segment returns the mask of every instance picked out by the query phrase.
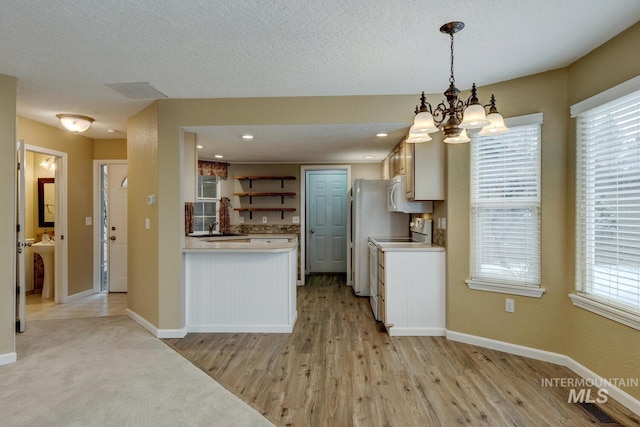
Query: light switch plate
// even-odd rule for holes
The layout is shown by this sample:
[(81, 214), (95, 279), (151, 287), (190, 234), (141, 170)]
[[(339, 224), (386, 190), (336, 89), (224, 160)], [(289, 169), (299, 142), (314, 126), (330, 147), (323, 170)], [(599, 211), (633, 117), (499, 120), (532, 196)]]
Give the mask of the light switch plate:
[(269, 221), (268, 220), (267, 216), (263, 216), (262, 219), (262, 223), (265, 224)]
[(240, 224), (244, 224), (244, 218), (241, 214), (239, 217), (239, 222)]
[(85, 217), (85, 225), (89, 226), (92, 225), (92, 217)]
[(300, 217), (298, 216), (293, 216), (292, 219), (292, 223), (295, 224), (299, 224), (300, 222)]
[(150, 229), (150, 218), (145, 218), (145, 229)]

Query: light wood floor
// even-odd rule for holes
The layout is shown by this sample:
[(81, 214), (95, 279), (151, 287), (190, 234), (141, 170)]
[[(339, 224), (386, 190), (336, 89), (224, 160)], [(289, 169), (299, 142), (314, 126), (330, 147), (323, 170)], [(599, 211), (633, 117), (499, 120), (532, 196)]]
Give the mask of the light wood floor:
[[(373, 318), (367, 298), (355, 298), (341, 276), (312, 276), (305, 287), (298, 287), (298, 321), (292, 334), (189, 334), (183, 339), (163, 340), (221, 384), (279, 426), (448, 426), (459, 425), (482, 426), (597, 426), (577, 405), (567, 403), (570, 390), (558, 387), (542, 387), (542, 378), (578, 378), (570, 370), (556, 365), (451, 341), (441, 337), (389, 337)], [(611, 399), (601, 407), (623, 425), (639, 426), (640, 418)]]
[(26, 296), (26, 316), (27, 322), (31, 320), (40, 320), (61, 319), (85, 317), (93, 317), (117, 315), (125, 315), (127, 306), (127, 293), (97, 293), (63, 304), (56, 304), (53, 299), (42, 299), (40, 294), (31, 294)]

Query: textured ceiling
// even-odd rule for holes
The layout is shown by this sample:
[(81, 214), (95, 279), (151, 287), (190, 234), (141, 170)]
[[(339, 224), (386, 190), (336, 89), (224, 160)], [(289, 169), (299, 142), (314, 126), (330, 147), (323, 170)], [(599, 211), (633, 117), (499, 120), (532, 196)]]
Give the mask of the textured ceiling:
[[(640, 20), (640, 0), (467, 0), (447, 1), (415, 0), (141, 0), (88, 0), (30, 1), (0, 0), (0, 73), (18, 77), (18, 115), (58, 127), (55, 114), (63, 112), (90, 115), (97, 120), (86, 135), (93, 138), (124, 137), (126, 119), (149, 104), (149, 100), (131, 100), (106, 87), (107, 83), (148, 82), (171, 98), (217, 98), (294, 96), (410, 94), (442, 92), (449, 81), (449, 38), (437, 31), (441, 24), (455, 20), (465, 21), (466, 29), (456, 36), (456, 85), (464, 90), (474, 82), (483, 85), (566, 66)], [(282, 136), (301, 131), (291, 144), (314, 135), (336, 135), (326, 129), (285, 127)], [(233, 129), (218, 129), (219, 134), (237, 135)], [(351, 131), (340, 129), (357, 141), (355, 126)], [(264, 130), (275, 136), (279, 130), (273, 127)], [(117, 129), (119, 133), (109, 134), (106, 129)], [(360, 126), (362, 132), (375, 128)]]

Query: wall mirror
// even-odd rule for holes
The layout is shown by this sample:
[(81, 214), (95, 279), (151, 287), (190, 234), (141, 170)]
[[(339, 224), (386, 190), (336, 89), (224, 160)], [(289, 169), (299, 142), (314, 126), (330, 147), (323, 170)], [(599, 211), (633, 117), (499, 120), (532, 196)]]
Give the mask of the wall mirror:
[(54, 227), (55, 219), (55, 185), (54, 178), (38, 178), (38, 217), (39, 227), (43, 228), (46, 227)]

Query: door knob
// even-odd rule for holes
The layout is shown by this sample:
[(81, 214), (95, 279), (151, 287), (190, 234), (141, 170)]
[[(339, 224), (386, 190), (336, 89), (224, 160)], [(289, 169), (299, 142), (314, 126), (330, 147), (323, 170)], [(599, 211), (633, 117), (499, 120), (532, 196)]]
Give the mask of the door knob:
[(115, 241), (116, 240), (116, 236), (112, 236), (111, 235), (110, 240)]
[(314, 234), (315, 232), (312, 228), (310, 231), (311, 234)]

